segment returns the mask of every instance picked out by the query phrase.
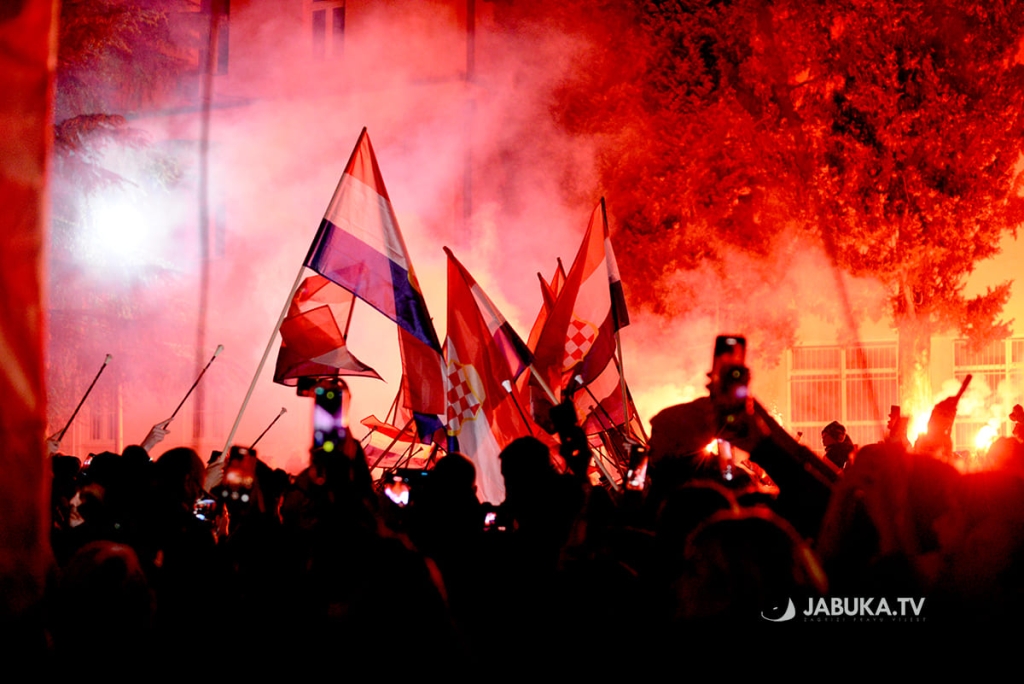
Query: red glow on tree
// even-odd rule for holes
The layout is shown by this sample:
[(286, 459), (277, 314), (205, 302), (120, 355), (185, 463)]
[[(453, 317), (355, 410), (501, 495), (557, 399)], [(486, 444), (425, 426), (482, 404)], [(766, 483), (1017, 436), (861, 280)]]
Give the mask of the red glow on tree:
[[(591, 33), (600, 39), (579, 77), (561, 91), (556, 109), (564, 126), (575, 133), (596, 135), (601, 144), (601, 175), (624, 238), (620, 262), (631, 295), (668, 314), (713, 307), (725, 324), (768, 326), (782, 348), (792, 342), (797, 310), (813, 306), (813, 293), (787, 311), (759, 312), (750, 306), (787, 264), (773, 260), (759, 274), (732, 270), (728, 255), (738, 250), (757, 259), (790, 255), (812, 237), (846, 273), (876, 277), (887, 287), (890, 315), (899, 332), (901, 388), (908, 404), (931, 400), (926, 373), (931, 334), (954, 328), (979, 344), (1010, 332), (998, 316), (1009, 295), (1009, 282), (971, 299), (964, 296), (965, 280), (979, 262), (998, 253), (1001, 238), (1024, 221), (1024, 209), (1017, 169), (1024, 126), (1023, 3), (932, 2), (804, 3), (745, 1), (726, 3), (650, 3), (589, 14)], [(722, 291), (716, 302), (697, 292), (679, 292), (677, 274), (701, 268), (721, 277)]]

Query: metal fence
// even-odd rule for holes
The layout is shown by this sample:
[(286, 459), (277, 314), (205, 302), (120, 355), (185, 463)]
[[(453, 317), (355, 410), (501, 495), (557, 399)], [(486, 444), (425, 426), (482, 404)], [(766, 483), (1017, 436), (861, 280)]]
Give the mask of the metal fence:
[[(863, 344), (859, 347), (813, 346), (792, 349), (788, 355), (789, 431), (803, 433), (803, 443), (821, 453), (820, 431), (825, 425), (834, 420), (842, 423), (853, 441), (859, 445), (875, 442), (883, 437), (890, 406), (899, 405), (897, 342)], [(954, 376), (960, 382), (968, 373), (974, 376), (974, 383), (984, 383), (991, 392), (992, 401), (1021, 403), (1024, 392), (1024, 337), (997, 341), (978, 349), (973, 348), (966, 340), (954, 340), (953, 345)], [(954, 424), (953, 441), (956, 450), (974, 450), (975, 437), (986, 422), (960, 419)], [(1000, 434), (1009, 434), (1009, 426), (1005, 420), (1000, 427)]]
[(789, 381), (790, 431), (804, 433), (803, 443), (821, 453), (820, 431), (830, 422), (838, 421), (844, 425), (852, 440), (859, 445), (882, 439), (890, 405), (898, 403), (897, 372), (897, 347), (895, 343), (872, 343), (856, 347), (825, 346), (796, 348), (789, 353)]
[[(954, 375), (959, 382), (968, 374), (973, 375), (972, 386), (982, 382), (990, 391), (990, 404), (1020, 403), (1024, 385), (1024, 338), (997, 340), (976, 350), (965, 340), (955, 340), (954, 345)], [(953, 438), (955, 450), (971, 450), (975, 448), (975, 437), (987, 422), (958, 419), (954, 425)], [(998, 435), (1009, 435), (1008, 416), (1004, 416), (998, 427)]]

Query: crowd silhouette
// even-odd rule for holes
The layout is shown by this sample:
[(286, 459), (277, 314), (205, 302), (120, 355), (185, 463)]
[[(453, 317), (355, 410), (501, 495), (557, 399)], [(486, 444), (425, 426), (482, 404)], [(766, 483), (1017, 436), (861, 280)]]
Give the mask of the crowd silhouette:
[[(977, 624), (1009, 618), (1024, 606), (1024, 451), (1021, 428), (992, 445), (989, 471), (962, 475), (946, 459), (955, 407), (939, 402), (929, 432), (910, 447), (903, 420), (890, 420), (889, 439), (855, 448), (838, 422), (823, 427), (825, 459), (798, 443), (753, 399), (724, 423), (714, 400), (707, 397), (666, 409), (653, 419), (647, 476), (639, 489), (614, 489), (594, 473), (585, 434), (571, 420), (559, 426), (561, 454), (529, 435), (516, 439), (500, 455), (505, 501), (479, 502), (474, 461), (455, 451), (437, 460), (428, 474), (402, 483), (403, 497), (373, 481), (359, 442), (349, 439), (336, 451), (312, 450), (308, 468), (293, 476), (257, 460), (253, 480), (244, 490), (203, 491), (207, 464), (190, 448), (173, 448), (151, 459), (159, 439), (82, 460), (58, 453), (52, 455), (52, 573), (43, 602), (33, 614), (40, 653), (58, 667), (73, 667), (116, 646), (118, 657), (175, 664), (215, 635), (219, 654), (248, 661), (322, 653), (362, 660), (394, 654), (416, 671), (484, 676), (574, 653), (599, 652), (606, 640), (661, 657), (737, 626), (771, 636), (802, 630), (870, 628), (859, 623)], [(729, 463), (708, 447), (728, 442)], [(881, 601), (901, 609), (876, 612)], [(832, 601), (847, 598), (837, 615)]]

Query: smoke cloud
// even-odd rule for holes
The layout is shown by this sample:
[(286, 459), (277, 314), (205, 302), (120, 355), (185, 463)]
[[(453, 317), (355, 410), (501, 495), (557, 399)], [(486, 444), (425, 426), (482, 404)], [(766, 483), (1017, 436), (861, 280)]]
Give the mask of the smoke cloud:
[[(598, 141), (565, 135), (550, 116), (554, 89), (588, 66), (578, 60), (588, 46), (579, 37), (537, 26), (499, 33), (490, 18), (492, 3), (478, 3), (472, 73), (468, 74), (465, 5), (445, 2), (378, 3), (349, 1), (343, 42), (336, 41), (328, 21), (323, 57), (314, 57), (310, 21), (275, 3), (232, 3), (229, 72), (215, 80), (211, 134), (212, 261), (205, 359), (219, 343), (226, 348), (202, 381), (205, 405), (212, 410), (202, 443), (217, 449), (226, 435), (361, 128), (366, 126), (438, 334), (444, 337), (446, 267), (442, 244), (451, 248), (524, 338), (541, 304), (536, 272), (550, 277), (559, 256), (569, 267), (601, 191), (594, 162)], [(117, 265), (104, 260), (102, 247), (79, 253), (79, 264), (53, 264), (52, 300), (59, 310), (99, 315), (104, 325), (87, 327), (90, 337), (76, 342), (74, 355), (51, 354), (51, 386), (63, 389), (51, 399), (51, 430), (60, 429), (105, 352), (114, 353), (117, 369), (109, 375), (127, 384), (129, 396), (111, 399), (122, 408), (124, 444), (142, 441), (149, 426), (167, 417), (193, 381), (199, 250), (196, 223), (197, 111), (168, 101), (158, 112), (139, 115), (130, 124), (147, 132), (151, 145), (145, 152), (120, 151), (106, 162), (128, 179), (145, 238)], [(715, 334), (762, 330), (749, 335), (755, 393), (759, 371), (775, 366), (784, 348), (797, 340), (801, 315), (837, 309), (833, 270), (819, 248), (791, 235), (781, 237), (770, 259), (730, 254), (727, 269), (675, 273), (659, 285), (675, 293), (676, 310), (656, 316), (641, 302), (629, 301), (633, 324), (622, 331), (625, 373), (645, 419), (667, 405), (702, 396)], [(289, 410), (259, 445), (261, 458), (294, 472), (305, 466), (310, 440), (310, 401), (271, 381), (276, 343), (234, 441), (247, 446), (284, 407)], [(371, 414), (383, 418), (397, 391), (401, 370), (395, 326), (360, 301), (348, 332), (350, 350), (386, 380), (352, 379), (351, 423)], [(862, 310), (882, 310), (885, 295), (877, 284), (849, 279), (848, 284)], [(158, 450), (196, 440), (182, 421)], [(164, 183), (151, 183), (154, 159), (173, 161)], [(615, 243), (615, 197), (607, 198)]]

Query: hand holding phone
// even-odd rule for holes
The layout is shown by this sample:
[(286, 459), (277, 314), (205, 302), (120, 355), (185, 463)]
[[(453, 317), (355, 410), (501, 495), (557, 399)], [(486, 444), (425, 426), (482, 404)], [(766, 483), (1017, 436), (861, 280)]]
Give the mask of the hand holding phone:
[(226, 500), (230, 499), (247, 503), (250, 499), (251, 493), (256, 483), (256, 475), (257, 459), (255, 450), (238, 446), (232, 446), (225, 467), (223, 480), (219, 489), (219, 494), (221, 498)]
[(315, 401), (313, 414), (314, 448), (329, 453), (341, 450), (348, 437), (348, 427), (347, 412), (349, 401), (349, 392), (346, 384), (338, 378), (331, 381), (317, 385), (313, 391)]
[(648, 462), (648, 448), (639, 444), (633, 444), (630, 449), (630, 460), (626, 478), (626, 489), (629, 491), (642, 491), (645, 485)]

